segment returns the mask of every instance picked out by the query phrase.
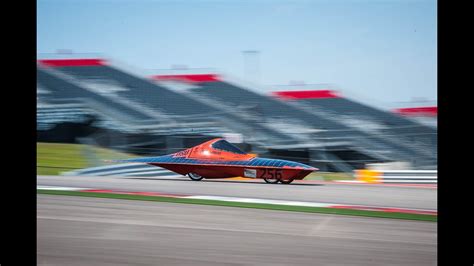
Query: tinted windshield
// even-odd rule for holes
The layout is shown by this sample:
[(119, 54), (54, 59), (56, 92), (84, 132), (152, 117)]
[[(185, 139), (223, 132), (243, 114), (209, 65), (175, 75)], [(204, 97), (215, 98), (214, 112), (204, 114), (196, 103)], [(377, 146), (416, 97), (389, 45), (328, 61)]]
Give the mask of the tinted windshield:
[(238, 154), (247, 154), (241, 150), (228, 142), (224, 140), (220, 140), (212, 144), (212, 146), (213, 148), (221, 150)]

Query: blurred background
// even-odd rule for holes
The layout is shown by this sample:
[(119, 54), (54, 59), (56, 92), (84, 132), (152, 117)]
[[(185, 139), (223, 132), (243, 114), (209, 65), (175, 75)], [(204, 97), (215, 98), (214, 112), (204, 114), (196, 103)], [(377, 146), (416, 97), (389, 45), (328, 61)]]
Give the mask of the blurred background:
[[(88, 168), (103, 166), (105, 159), (163, 155), (194, 146), (213, 138), (222, 137), (246, 151), (264, 157), (293, 160), (317, 167), (333, 178), (351, 178), (355, 169), (378, 168), (401, 170), (437, 170), (437, 40), (436, 2), (428, 1), (160, 1), (69, 1), (37, 0), (37, 170), (39, 175), (86, 173)], [(152, 176), (169, 174), (148, 170), (141, 172), (128, 169), (125, 175)]]

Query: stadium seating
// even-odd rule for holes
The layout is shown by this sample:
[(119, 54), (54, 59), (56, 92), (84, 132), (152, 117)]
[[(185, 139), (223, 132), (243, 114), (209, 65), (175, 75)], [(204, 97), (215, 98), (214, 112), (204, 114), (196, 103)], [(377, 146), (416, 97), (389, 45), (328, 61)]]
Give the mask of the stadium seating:
[(101, 64), (81, 65), (77, 65), (76, 60), (70, 60), (71, 64), (64, 63), (59, 66), (55, 67), (55, 69), (75, 77), (83, 81), (111, 81), (125, 89), (117, 92), (118, 95), (136, 102), (148, 107), (156, 111), (162, 112), (171, 116), (185, 116), (189, 118), (189, 116), (197, 117), (199, 116), (206, 117), (218, 111), (213, 108), (199, 103), (172, 91), (166, 89), (142, 78), (134, 76), (130, 74), (110, 66), (103, 60)]
[(253, 131), (260, 134), (262, 139), (283, 140), (290, 138), (286, 135), (247, 120), (233, 114), (227, 110), (223, 110), (194, 99), (192, 95), (186, 95), (170, 90), (151, 81), (128, 73), (110, 65), (105, 60), (97, 59), (84, 60), (82, 59), (74, 59), (72, 60), (41, 60), (40, 63), (44, 68), (51, 68), (74, 78), (86, 84), (107, 83), (119, 88), (114, 93), (118, 96), (131, 102), (138, 103), (138, 109), (148, 108), (156, 113), (180, 123), (191, 122), (198, 123), (212, 120), (233, 128), (238, 131), (244, 131), (244, 134), (248, 134)]
[(39, 67), (37, 70), (37, 81), (43, 88), (47, 89), (50, 93), (44, 94), (41, 96), (43, 101), (54, 103), (85, 103), (89, 104), (94, 103), (98, 105), (104, 106), (112, 110), (114, 114), (122, 114), (127, 121), (146, 121), (152, 118), (136, 110), (123, 105), (106, 97), (75, 85), (47, 72), (47, 71)]
[(39, 104), (37, 107), (37, 130), (47, 130), (51, 128), (57, 124), (67, 122), (81, 122), (85, 121), (87, 114), (90, 114), (87, 109), (81, 106), (75, 105), (46, 105)]
[[(74, 59), (56, 60), (40, 60), (37, 71), (38, 79), (38, 97), (40, 102), (56, 105), (59, 113), (57, 116), (42, 107), (39, 116), (45, 121), (63, 121), (81, 113), (92, 112), (109, 118), (107, 126), (113, 128), (117, 121), (131, 121), (137, 125), (153, 125), (166, 121), (165, 134), (173, 134), (174, 127), (188, 123), (215, 123), (216, 128), (208, 125), (202, 126), (214, 134), (225, 132), (233, 132), (242, 134), (246, 141), (267, 150), (283, 150), (293, 148), (308, 150), (311, 158), (324, 162), (330, 160), (333, 165), (340, 170), (346, 171), (351, 167), (361, 166), (361, 161), (407, 161), (418, 167), (437, 164), (436, 141), (436, 129), (430, 128), (396, 114), (377, 109), (340, 96), (331, 91), (281, 92), (276, 93), (273, 97), (259, 92), (240, 84), (226, 80), (215, 74), (159, 75), (148, 78), (129, 72), (104, 59)], [(75, 109), (61, 108), (60, 104), (83, 104)], [(124, 130), (131, 125), (122, 125)], [(179, 83), (188, 85), (178, 87)]]
[[(282, 118), (296, 125), (300, 123), (310, 126), (316, 129), (328, 130), (324, 135), (335, 140), (350, 140), (355, 145), (359, 145), (373, 151), (388, 152), (393, 152), (390, 156), (401, 159), (406, 159), (416, 157), (422, 160), (426, 157), (430, 159), (429, 155), (423, 153), (419, 150), (407, 145), (403, 146), (377, 134), (369, 133), (358, 128), (348, 126), (340, 121), (338, 117), (334, 117), (325, 112), (321, 113), (315, 112), (310, 112), (275, 99), (270, 98), (252, 91), (221, 81), (216, 81), (212, 82), (201, 82), (197, 88), (191, 89), (193, 93), (200, 95), (204, 95), (217, 101), (224, 101), (230, 106), (235, 108), (244, 104), (257, 105), (263, 120), (274, 118)], [(339, 108), (346, 108), (342, 102), (333, 109), (329, 106), (324, 106), (323, 109), (338, 113)], [(370, 116), (372, 109), (368, 108), (365, 109), (361, 108), (360, 113)], [(395, 133), (398, 134), (406, 129), (402, 128)], [(398, 122), (397, 118), (392, 118), (389, 122), (393, 121)], [(418, 133), (413, 130), (406, 130), (411, 133)], [(330, 140), (325, 139), (326, 143)], [(417, 125), (415, 129), (421, 126)]]
[(378, 109), (341, 96), (338, 92), (327, 90), (319, 90), (315, 91), (285, 91), (275, 92), (272, 94), (284, 100), (288, 100), (307, 107), (317, 112), (325, 112), (325, 110), (329, 110), (340, 120), (346, 117), (352, 121), (356, 121), (363, 127), (367, 127), (369, 124), (374, 125), (374, 134), (379, 134), (392, 141), (403, 141), (409, 145), (414, 145), (421, 149), (425, 149), (432, 154), (436, 152), (437, 140), (437, 134), (436, 129), (411, 120), (395, 113)]

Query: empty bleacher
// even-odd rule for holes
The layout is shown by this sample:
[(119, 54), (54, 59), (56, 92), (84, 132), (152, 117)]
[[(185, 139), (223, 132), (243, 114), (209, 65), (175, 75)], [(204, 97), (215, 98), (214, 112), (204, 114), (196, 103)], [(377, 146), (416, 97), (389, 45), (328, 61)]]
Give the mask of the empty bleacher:
[[(330, 161), (340, 170), (347, 171), (349, 165), (343, 162), (355, 161), (353, 165), (360, 165), (362, 161), (409, 161), (416, 167), (437, 164), (436, 145), (436, 129), (430, 128), (396, 114), (377, 109), (339, 96), (330, 91), (308, 92), (299, 92), (305, 94), (317, 93), (320, 97), (301, 97), (292, 92), (277, 93), (275, 97), (264, 94), (237, 83), (228, 81), (215, 74), (159, 75), (148, 78), (131, 72), (118, 67), (108, 60), (98, 59), (54, 59), (52, 60), (39, 60), (37, 71), (38, 85), (38, 98), (41, 103), (47, 103), (48, 108), (40, 107), (41, 125), (69, 119), (88, 112), (92, 112), (105, 118), (105, 126), (125, 131), (131, 127), (141, 128), (158, 124), (160, 129), (152, 132), (168, 134), (175, 132), (184, 132), (188, 126), (191, 131), (200, 127), (209, 134), (221, 134), (225, 132), (233, 132), (243, 134), (245, 141), (261, 151), (299, 149), (307, 150), (314, 160), (322, 162)], [(68, 109), (67, 104), (78, 105)]]
[[(318, 133), (308, 134), (308, 137), (315, 142), (321, 141), (327, 144), (338, 141), (349, 141), (354, 148), (370, 153), (373, 156), (385, 159), (390, 158), (398, 160), (410, 160), (413, 158), (421, 158), (417, 161), (431, 160), (421, 151), (407, 145), (402, 145), (391, 140), (366, 131), (359, 128), (342, 123), (337, 116), (331, 116), (326, 113), (319, 114), (306, 109), (302, 105), (301, 107), (286, 103), (277, 99), (263, 95), (237, 85), (222, 80), (216, 75), (208, 75), (203, 78), (195, 77), (200, 75), (159, 75), (154, 77), (155, 80), (161, 81), (175, 79), (173, 80), (194, 84), (194, 86), (189, 88), (189, 91), (198, 96), (207, 98), (217, 103), (223, 103), (230, 108), (244, 113), (246, 110), (254, 115), (262, 123), (272, 123), (279, 120), (286, 121), (289, 126), (296, 128), (300, 125), (318, 130), (322, 130)], [(333, 110), (337, 114), (339, 110)], [(391, 120), (398, 122), (395, 118)], [(365, 111), (361, 109), (361, 114)], [(332, 110), (330, 107), (326, 108)]]
[(193, 99), (193, 95), (186, 95), (166, 88), (156, 84), (152, 81), (132, 74), (113, 66), (105, 60), (101, 59), (55, 59), (53, 60), (40, 60), (40, 64), (46, 68), (51, 68), (64, 74), (74, 78), (85, 84), (107, 83), (112, 84), (119, 89), (115, 90), (114, 94), (122, 98), (146, 108), (180, 123), (194, 122), (196, 123), (203, 122), (216, 121), (237, 132), (242, 131), (243, 135), (255, 131), (255, 135), (261, 134), (264, 139), (269, 137), (276, 140), (287, 140), (288, 136), (268, 128), (263, 127), (259, 124), (253, 123), (233, 114), (231, 109), (224, 110), (197, 100)]
[(81, 105), (75, 104), (66, 104), (54, 105), (39, 103), (41, 104), (37, 104), (37, 130), (47, 130), (51, 128), (57, 124), (67, 122), (83, 122), (87, 120), (87, 115), (92, 114), (88, 109)]
[(98, 59), (94, 60), (91, 59), (83, 64), (79, 64), (77, 60), (43, 60), (42, 63), (48, 66), (77, 78), (83, 82), (89, 82), (106, 81), (113, 82), (124, 89), (116, 92), (117, 95), (128, 99), (161, 113), (164, 113), (169, 116), (182, 116), (183, 119), (189, 119), (193, 117), (206, 117), (216, 112), (214, 108), (196, 102), (191, 99), (157, 85), (147, 80), (109, 66), (105, 60)]
[[(304, 124), (308, 122), (313, 122), (311, 126), (316, 128), (330, 130), (335, 129), (351, 131), (349, 128), (341, 128), (341, 126), (329, 120), (323, 118), (319, 118), (307, 112), (292, 107), (266, 96), (262, 95), (256, 93), (238, 86), (219, 80), (215, 76), (211, 80), (207, 79), (191, 78), (195, 80), (196, 86), (190, 89), (190, 92), (199, 96), (204, 96), (216, 102), (224, 104), (230, 109), (237, 110), (244, 112), (247, 110), (253, 114), (259, 122), (265, 122), (266, 119), (283, 119), (296, 127), (300, 124)], [(193, 77), (193, 75), (186, 75), (186, 78)], [(170, 75), (166, 75), (167, 79), (171, 79)], [(337, 134), (343, 136), (343, 133)]]
[(37, 69), (37, 82), (50, 93), (42, 94), (42, 100), (51, 103), (59, 104), (62, 103), (82, 103), (90, 106), (94, 104), (94, 107), (100, 106), (108, 110), (116, 116), (118, 115), (123, 116), (123, 121), (146, 121), (152, 119), (152, 118), (136, 110), (123, 105), (104, 96), (90, 91), (69, 82), (48, 72), (48, 71), (39, 67)]
[(425, 149), (433, 154), (436, 152), (437, 140), (437, 131), (433, 128), (406, 118), (396, 113), (385, 111), (341, 96), (338, 92), (330, 90), (307, 90), (303, 91), (281, 91), (272, 93), (277, 97), (284, 100), (293, 102), (306, 107), (316, 112), (325, 113), (328, 109), (337, 117), (341, 120), (345, 118), (354, 121), (364, 127), (375, 125), (373, 130), (374, 134), (378, 134), (392, 141), (400, 141), (409, 145), (416, 145), (421, 149)]
[(397, 108), (391, 111), (395, 112), (394, 113), (402, 116), (413, 121), (415, 121), (422, 124), (435, 129), (437, 128), (437, 115), (438, 111), (437, 106), (426, 106), (426, 102), (421, 106)]

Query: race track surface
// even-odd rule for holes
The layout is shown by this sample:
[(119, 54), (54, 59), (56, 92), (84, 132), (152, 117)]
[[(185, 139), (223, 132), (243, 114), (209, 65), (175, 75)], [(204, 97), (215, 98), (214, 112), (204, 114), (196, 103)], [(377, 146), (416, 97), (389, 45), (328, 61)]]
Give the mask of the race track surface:
[(45, 186), (63, 186), (144, 192), (157, 192), (179, 194), (220, 196), (256, 198), (302, 201), (330, 203), (377, 206), (384, 207), (407, 208), (433, 210), (437, 210), (437, 189), (429, 188), (382, 186), (372, 185), (338, 184), (320, 184), (305, 182), (295, 182), (289, 185), (277, 184), (267, 184), (263, 181), (257, 182), (213, 180), (192, 181), (186, 178), (180, 179), (162, 179), (121, 177), (63, 176), (37, 176), (37, 184)]
[[(37, 265), (437, 265), (437, 223), (429, 222), (291, 212), (225, 207), (136, 201), (68, 196), (37, 195)], [(157, 189), (177, 189), (181, 187), (197, 189), (201, 187), (208, 190), (226, 186), (236, 190), (249, 184), (175, 182), (152, 182)], [(249, 191), (255, 193), (273, 186), (252, 184)], [(298, 192), (300, 188), (306, 193), (307, 186), (288, 186), (289, 194)], [(309, 187), (321, 192), (326, 186)], [(340, 188), (329, 187), (334, 194)], [(273, 189), (264, 196), (276, 193)], [(348, 187), (341, 187), (342, 191), (348, 191)], [(119, 183), (122, 187), (128, 184)]]

